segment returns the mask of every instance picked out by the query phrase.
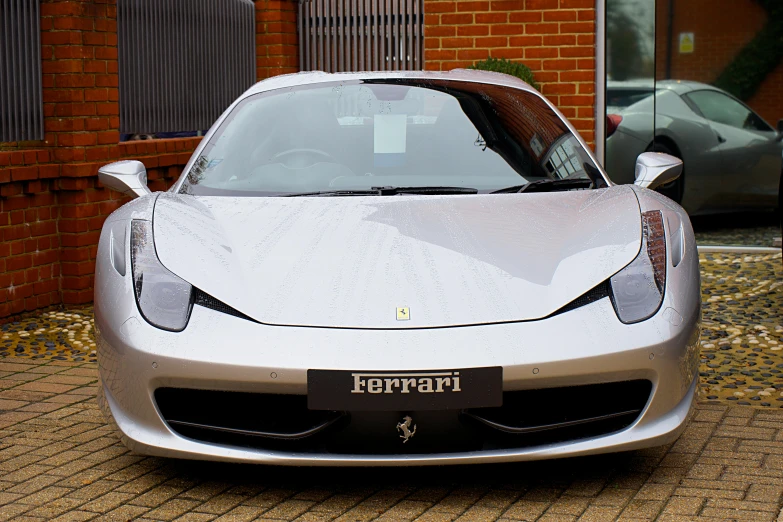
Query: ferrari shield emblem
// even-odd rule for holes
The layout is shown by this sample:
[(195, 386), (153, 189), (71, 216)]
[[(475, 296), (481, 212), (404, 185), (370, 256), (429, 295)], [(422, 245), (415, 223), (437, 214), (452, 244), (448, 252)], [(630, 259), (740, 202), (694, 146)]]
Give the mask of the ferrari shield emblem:
[(396, 317), (398, 321), (408, 320), (410, 319), (410, 315), (409, 308), (407, 307), (398, 307), (396, 310)]

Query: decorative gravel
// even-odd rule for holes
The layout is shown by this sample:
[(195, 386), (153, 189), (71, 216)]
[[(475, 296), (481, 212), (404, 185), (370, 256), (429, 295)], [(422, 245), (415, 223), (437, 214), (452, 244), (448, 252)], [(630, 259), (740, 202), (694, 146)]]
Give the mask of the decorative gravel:
[(780, 254), (767, 255), (704, 254), (701, 258), (703, 309), (701, 380), (700, 396), (706, 401), (770, 407), (783, 407), (783, 268)]
[(13, 322), (0, 325), (0, 357), (22, 357), (34, 359), (43, 359), (96, 362), (96, 346), (94, 336), (94, 322), (91, 307), (69, 308), (63, 311), (56, 310), (35, 314), (28, 314)]
[[(703, 318), (700, 398), (707, 403), (726, 403), (783, 409), (783, 267), (780, 254), (750, 255), (707, 253), (700, 256), (704, 313)], [(91, 306), (26, 315), (13, 322), (0, 325), (0, 357), (12, 357), (77, 361), (95, 361), (94, 325)]]

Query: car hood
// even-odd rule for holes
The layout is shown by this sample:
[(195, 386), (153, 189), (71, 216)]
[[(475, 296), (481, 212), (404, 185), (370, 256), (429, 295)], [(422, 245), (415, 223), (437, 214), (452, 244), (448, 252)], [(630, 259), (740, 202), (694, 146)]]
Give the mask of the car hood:
[[(199, 289), (261, 323), (284, 325), (359, 328), (421, 328), (531, 320), (546, 317), (616, 273), (635, 258), (642, 242), (640, 212), (636, 196), (629, 187), (616, 186), (607, 189), (550, 193), (480, 195), (258, 198), (201, 197), (166, 193), (157, 198), (154, 213), (154, 242), (161, 264)], [(397, 320), (397, 307), (409, 309), (409, 320)]]

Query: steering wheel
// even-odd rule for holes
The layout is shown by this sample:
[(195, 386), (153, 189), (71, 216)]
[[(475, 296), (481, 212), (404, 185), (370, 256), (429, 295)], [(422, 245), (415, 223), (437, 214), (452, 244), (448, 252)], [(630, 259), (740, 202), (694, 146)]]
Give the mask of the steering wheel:
[[(339, 163), (335, 158), (326, 152), (318, 149), (304, 148), (288, 149), (275, 155), (270, 159), (275, 160), (291, 168), (302, 168), (310, 166), (325, 159), (333, 163)], [(293, 155), (297, 161), (293, 161), (293, 164), (290, 164), (283, 159)], [(310, 161), (300, 159), (302, 158), (309, 158)]]

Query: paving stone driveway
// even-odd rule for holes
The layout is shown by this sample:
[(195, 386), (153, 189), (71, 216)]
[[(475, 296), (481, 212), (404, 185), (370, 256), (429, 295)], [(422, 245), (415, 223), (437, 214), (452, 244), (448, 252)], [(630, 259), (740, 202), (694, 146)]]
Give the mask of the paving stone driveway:
[(104, 422), (95, 402), (97, 372), (94, 363), (9, 358), (0, 361), (0, 492), (0, 520), (259, 520), (338, 521), (399, 520), (443, 521), (516, 520), (563, 521), (654, 520), (773, 521), (778, 518), (783, 490), (783, 410), (709, 404), (700, 404), (684, 435), (670, 447), (613, 455), (518, 464), (432, 468), (375, 468), (337, 469), (280, 468), (179, 461), (137, 456), (127, 451)]
[(491, 520), (592, 521), (627, 520), (777, 521), (783, 498), (783, 309), (783, 290), (780, 254), (759, 256), (711, 255), (702, 256), (702, 277), (705, 307), (702, 347), (701, 402), (681, 439), (668, 447), (624, 454), (519, 464), (433, 468), (398, 468), (316, 469), (217, 464), (147, 458), (129, 453), (105, 424), (95, 401), (97, 376), (89, 310), (42, 314), (0, 327), (0, 520), (237, 520), (362, 521), (377, 520), (468, 521)]

